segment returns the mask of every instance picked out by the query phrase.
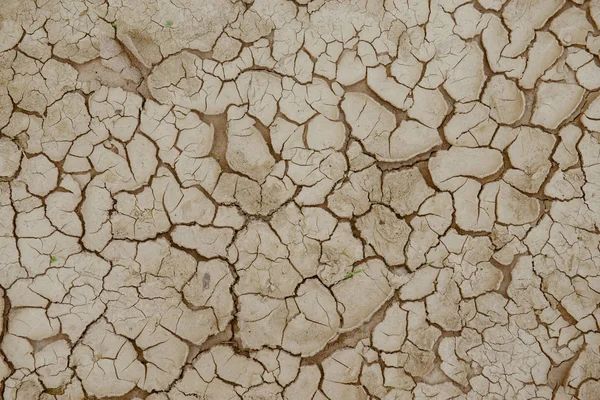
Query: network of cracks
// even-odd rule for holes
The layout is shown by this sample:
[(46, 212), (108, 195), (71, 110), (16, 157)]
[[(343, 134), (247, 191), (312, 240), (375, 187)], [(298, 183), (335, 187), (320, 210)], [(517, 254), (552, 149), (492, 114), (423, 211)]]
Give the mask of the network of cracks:
[(599, 400), (600, 388), (600, 0), (5, 0), (0, 7), (0, 296), (0, 398), (7, 400), (145, 399), (150, 400)]

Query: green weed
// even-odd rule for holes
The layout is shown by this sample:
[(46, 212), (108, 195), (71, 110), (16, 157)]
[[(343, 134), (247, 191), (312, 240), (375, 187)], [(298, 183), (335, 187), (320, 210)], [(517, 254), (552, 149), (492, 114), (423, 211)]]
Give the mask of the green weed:
[(347, 279), (353, 277), (353, 276), (362, 272), (364, 271), (362, 270), (356, 270), (356, 271), (349, 273), (344, 276), (344, 279)]

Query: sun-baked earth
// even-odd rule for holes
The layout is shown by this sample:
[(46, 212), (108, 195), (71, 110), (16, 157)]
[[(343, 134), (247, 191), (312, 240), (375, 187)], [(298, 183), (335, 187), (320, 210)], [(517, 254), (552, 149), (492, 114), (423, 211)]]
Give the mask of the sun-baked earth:
[(3, 0), (0, 5), (0, 295), (0, 397), (5, 400), (79, 400), (83, 399), (212, 400), (600, 400), (600, 0)]

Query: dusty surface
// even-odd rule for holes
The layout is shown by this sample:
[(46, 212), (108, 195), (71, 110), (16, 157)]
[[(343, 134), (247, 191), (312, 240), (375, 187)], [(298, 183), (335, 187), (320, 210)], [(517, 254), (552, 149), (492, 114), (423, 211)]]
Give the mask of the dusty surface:
[(0, 390), (2, 399), (293, 400), (531, 400), (599, 400), (600, 390), (600, 0), (5, 0), (0, 7), (0, 294)]

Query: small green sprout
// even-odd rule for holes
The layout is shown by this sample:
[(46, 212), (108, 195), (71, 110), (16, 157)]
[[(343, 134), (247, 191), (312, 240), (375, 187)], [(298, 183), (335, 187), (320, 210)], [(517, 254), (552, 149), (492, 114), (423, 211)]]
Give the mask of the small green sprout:
[(114, 22), (110, 24), (112, 25), (111, 26), (116, 29), (117, 29), (117, 24), (118, 23)]
[(173, 26), (173, 21), (171, 20), (167, 20), (165, 24), (165, 27), (170, 28)]
[(52, 255), (50, 257), (50, 263), (53, 263), (57, 261), (56, 257)]
[(356, 270), (356, 271), (349, 273), (344, 276), (344, 279), (347, 279), (353, 277), (353, 276), (362, 272), (364, 271), (361, 270)]

